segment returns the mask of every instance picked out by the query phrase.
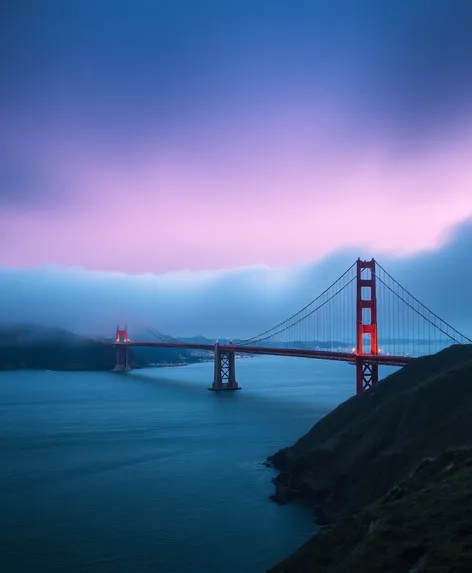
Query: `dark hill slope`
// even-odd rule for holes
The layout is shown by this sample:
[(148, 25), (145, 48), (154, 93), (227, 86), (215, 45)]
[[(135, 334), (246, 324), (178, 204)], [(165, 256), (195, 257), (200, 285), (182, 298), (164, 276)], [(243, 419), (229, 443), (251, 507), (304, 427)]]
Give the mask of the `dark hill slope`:
[(386, 379), (377, 388), (348, 400), (319, 422), (293, 446), (280, 451), (269, 460), (281, 472), (276, 479), (276, 500), (282, 502), (295, 498), (300, 498), (312, 505), (320, 518), (348, 515), (385, 495), (392, 486), (405, 478), (422, 459), (439, 454), (448, 448), (472, 444), (472, 345), (452, 347), (433, 356), (418, 359)]
[[(70, 370), (113, 370), (116, 360), (116, 352), (114, 348), (103, 343), (112, 341), (104, 339), (100, 341), (80, 336), (62, 329), (53, 328), (32, 324), (21, 324), (19, 325), (0, 325), (0, 370), (31, 369)], [(184, 349), (161, 348), (143, 348), (130, 348), (130, 361), (133, 368), (145, 367), (150, 363), (178, 363), (199, 361), (199, 358), (193, 357)]]
[(381, 502), (367, 508), (354, 515), (339, 519), (332, 527), (324, 529), (301, 547), (295, 554), (272, 569), (270, 573), (468, 573), (472, 570), (472, 492), (470, 486), (472, 482), (472, 452), (468, 449), (442, 453), (438, 458), (424, 460), (412, 475), (397, 487), (393, 488)]

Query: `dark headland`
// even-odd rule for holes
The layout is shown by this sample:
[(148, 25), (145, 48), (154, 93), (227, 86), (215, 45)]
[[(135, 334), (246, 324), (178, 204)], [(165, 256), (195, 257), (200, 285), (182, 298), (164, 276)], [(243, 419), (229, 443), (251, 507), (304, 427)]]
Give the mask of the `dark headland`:
[[(74, 371), (88, 370), (93, 371), (112, 370), (116, 362), (116, 350), (109, 345), (114, 340), (103, 338), (90, 338), (78, 335), (63, 329), (49, 327), (33, 324), (20, 324), (18, 325), (0, 325), (0, 370), (16, 370), (20, 369)], [(168, 365), (178, 365), (200, 361), (203, 359), (193, 355), (184, 349), (140, 347), (130, 349), (130, 361), (133, 368), (140, 368), (155, 364)], [(144, 339), (150, 338), (148, 333)]]
[(376, 388), (345, 402), (321, 420), (304, 436), (293, 445), (278, 452), (268, 460), (280, 472), (276, 478), (274, 499), (281, 503), (296, 501), (308, 504), (314, 511), (322, 529), (290, 557), (272, 569), (270, 573), (373, 573), (472, 572), (472, 345), (452, 347), (432, 356), (418, 359), (387, 378)]

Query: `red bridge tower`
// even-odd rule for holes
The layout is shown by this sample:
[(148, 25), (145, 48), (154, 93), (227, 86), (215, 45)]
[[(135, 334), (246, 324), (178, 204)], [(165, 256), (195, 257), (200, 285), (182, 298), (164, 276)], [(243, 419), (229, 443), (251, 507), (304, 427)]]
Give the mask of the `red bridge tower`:
[(377, 310), (375, 264), (375, 260), (367, 261), (362, 261), (358, 258), (357, 263), (357, 293), (356, 312), (357, 316), (356, 343), (356, 393), (359, 394), (378, 383), (378, 362), (368, 358), (378, 355)]
[(127, 332), (127, 325), (122, 330), (117, 324), (116, 336), (115, 340), (116, 356), (116, 364), (114, 370), (117, 371), (131, 370), (129, 359), (129, 347), (125, 344), (130, 342)]

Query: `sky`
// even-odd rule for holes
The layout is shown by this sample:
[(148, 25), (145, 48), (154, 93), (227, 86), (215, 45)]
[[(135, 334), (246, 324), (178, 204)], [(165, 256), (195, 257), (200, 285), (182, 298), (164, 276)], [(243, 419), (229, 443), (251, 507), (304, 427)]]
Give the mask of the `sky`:
[(79, 330), (99, 330), (122, 319), (141, 324), (149, 320), (170, 333), (247, 335), (310, 299), (358, 256), (375, 257), (450, 318), (465, 324), (464, 307), (469, 309), (472, 236), (472, 3), (468, 0), (176, 0), (6, 0), (0, 6), (0, 272), (4, 319), (61, 323)]

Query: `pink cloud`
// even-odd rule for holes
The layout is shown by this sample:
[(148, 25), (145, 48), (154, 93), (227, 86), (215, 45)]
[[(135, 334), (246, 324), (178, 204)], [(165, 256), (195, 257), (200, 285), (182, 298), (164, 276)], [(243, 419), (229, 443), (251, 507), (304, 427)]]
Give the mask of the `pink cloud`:
[(95, 270), (119, 270), (131, 273), (158, 272), (181, 268), (220, 269), (261, 263), (280, 266), (318, 258), (340, 248), (355, 245), (363, 246), (377, 256), (379, 252), (402, 255), (438, 247), (447, 229), (472, 215), (472, 137), (439, 142), (427, 152), (400, 156), (387, 151), (379, 142), (389, 138), (377, 138), (356, 147), (339, 133), (330, 138), (327, 131), (331, 121), (320, 121), (320, 132), (312, 131), (317, 119), (312, 117), (305, 129), (300, 121), (276, 124), (270, 133), (257, 126), (234, 129), (232, 141), (226, 137), (219, 146), (214, 138), (202, 138), (201, 145), (166, 149), (162, 143), (149, 142), (144, 151), (126, 159), (110, 149), (53, 139), (38, 152), (65, 189), (61, 204), (39, 210), (11, 210), (0, 213), (3, 238), (0, 249), (0, 265), (20, 267), (53, 263), (66, 266), (78, 265)]

